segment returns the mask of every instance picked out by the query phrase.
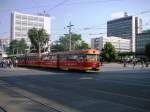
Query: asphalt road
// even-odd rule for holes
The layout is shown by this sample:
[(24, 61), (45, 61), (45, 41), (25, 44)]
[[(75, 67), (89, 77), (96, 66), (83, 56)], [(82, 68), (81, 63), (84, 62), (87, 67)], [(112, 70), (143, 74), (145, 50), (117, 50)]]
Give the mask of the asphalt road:
[(0, 69), (0, 106), (8, 112), (150, 112), (150, 68), (146, 68), (142, 69), (138, 67), (134, 69), (130, 66), (126, 68), (116, 64), (109, 64), (105, 66), (100, 72), (94, 72), (84, 73), (73, 71), (69, 71), (69, 72), (53, 70), (41, 69), (25, 69), (20, 68), (11, 70), (9, 69)]

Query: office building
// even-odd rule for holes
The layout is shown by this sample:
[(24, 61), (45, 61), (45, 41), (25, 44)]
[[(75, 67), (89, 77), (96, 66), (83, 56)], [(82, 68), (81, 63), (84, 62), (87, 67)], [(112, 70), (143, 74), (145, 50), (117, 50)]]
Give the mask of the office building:
[(130, 45), (132, 52), (135, 52), (135, 39), (137, 34), (141, 32), (142, 28), (142, 20), (137, 17), (133, 16), (128, 16), (126, 12), (125, 15), (125, 16), (121, 18), (116, 19), (108, 21), (107, 24), (107, 36), (113, 36), (120, 37), (126, 39), (130, 39), (131, 41), (131, 47)]
[(149, 43), (150, 43), (150, 32), (147, 32), (143, 33), (137, 34), (136, 41), (136, 53), (139, 54), (144, 54), (145, 52), (145, 45)]
[(130, 52), (131, 51), (130, 46), (130, 39), (123, 39), (119, 37), (116, 37), (112, 36), (110, 37), (106, 37), (92, 38), (91, 41), (91, 48), (93, 49), (97, 49), (102, 50), (102, 49), (106, 43), (107, 42), (113, 43), (111, 44), (116, 48), (114, 49), (118, 52), (122, 52), (120, 53), (125, 52)]
[(18, 12), (13, 12), (11, 15), (11, 40), (16, 40), (14, 39), (21, 40), (19, 39), (24, 38), (26, 40), (27, 44), (30, 44), (30, 42), (28, 38), (28, 30), (34, 28), (41, 29), (41, 28), (45, 29), (49, 36), (51, 33), (51, 21), (49, 16), (41, 15), (36, 15), (26, 14)]

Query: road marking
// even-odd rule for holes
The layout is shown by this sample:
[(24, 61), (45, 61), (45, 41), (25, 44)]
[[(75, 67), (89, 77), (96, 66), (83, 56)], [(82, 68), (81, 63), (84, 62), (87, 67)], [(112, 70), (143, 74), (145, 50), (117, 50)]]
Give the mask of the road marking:
[(83, 77), (79, 78), (79, 80), (89, 80), (94, 78), (91, 77)]

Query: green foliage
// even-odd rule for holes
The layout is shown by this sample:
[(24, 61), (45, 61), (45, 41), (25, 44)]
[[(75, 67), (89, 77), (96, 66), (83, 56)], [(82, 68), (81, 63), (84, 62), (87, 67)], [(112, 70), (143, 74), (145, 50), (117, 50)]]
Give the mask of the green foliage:
[(105, 61), (111, 62), (116, 60), (118, 56), (118, 55), (114, 47), (110, 42), (106, 42), (106, 44), (105, 44), (103, 49), (102, 50), (102, 56)]
[(149, 43), (147, 44), (146, 44), (145, 48), (145, 52), (146, 56), (150, 59), (150, 43)]
[[(51, 50), (60, 51), (68, 51), (69, 49), (70, 38), (68, 34), (65, 34), (65, 36), (60, 37), (59, 40), (55, 41), (51, 46)], [(81, 35), (79, 34), (72, 34), (71, 38), (71, 42), (72, 48), (70, 49), (74, 50), (78, 50), (89, 49), (89, 45), (86, 43), (81, 39)]]
[(33, 28), (28, 31), (28, 36), (31, 42), (33, 48), (34, 48), (38, 51), (39, 51), (40, 54), (43, 48), (44, 50), (44, 46), (48, 43), (49, 40), (48, 35), (44, 29), (40, 29), (38, 30), (35, 28)]
[(79, 48), (76, 49), (80, 50), (85, 49), (89, 49), (89, 45), (86, 43), (84, 42), (86, 41), (81, 41), (81, 45), (77, 47)]
[(10, 46), (7, 50), (9, 55), (10, 54), (21, 54), (26, 52), (24, 51), (28, 48), (26, 43), (25, 40), (26, 39), (23, 39), (19, 40), (14, 40), (10, 42)]

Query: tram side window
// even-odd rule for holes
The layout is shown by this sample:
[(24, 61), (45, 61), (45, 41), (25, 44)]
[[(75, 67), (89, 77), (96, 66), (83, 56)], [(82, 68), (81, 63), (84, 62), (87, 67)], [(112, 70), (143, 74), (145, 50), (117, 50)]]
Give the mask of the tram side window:
[(32, 57), (30, 55), (29, 59), (31, 62), (32, 58), (31, 60)]
[(21, 57), (21, 61), (24, 61), (24, 57)]
[(34, 61), (37, 61), (38, 60), (38, 56), (36, 55), (32, 56), (31, 55), (30, 60)]
[(57, 59), (57, 55), (51, 55), (51, 59), (52, 61), (56, 61)]
[(67, 59), (67, 55), (59, 55), (59, 60), (62, 61), (66, 61)]
[(30, 58), (31, 61), (34, 61), (34, 57), (32, 55)]
[(83, 61), (85, 59), (86, 55), (82, 54), (81, 54), (79, 55), (78, 56), (78, 61)]
[(77, 61), (78, 57), (78, 55), (68, 55), (67, 58), (67, 60), (72, 61)]
[(52, 55), (48, 55), (49, 60), (52, 60)]
[(19, 61), (22, 61), (22, 57), (21, 58), (20, 56)]
[(29, 57), (27, 55), (27, 61), (29, 61)]
[(42, 60), (47, 61), (45, 60), (49, 60), (49, 56), (48, 55), (44, 55), (42, 58)]

